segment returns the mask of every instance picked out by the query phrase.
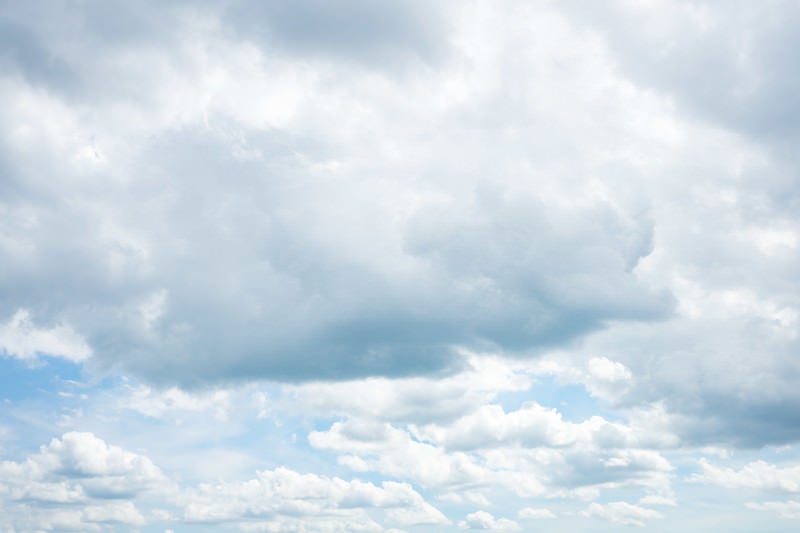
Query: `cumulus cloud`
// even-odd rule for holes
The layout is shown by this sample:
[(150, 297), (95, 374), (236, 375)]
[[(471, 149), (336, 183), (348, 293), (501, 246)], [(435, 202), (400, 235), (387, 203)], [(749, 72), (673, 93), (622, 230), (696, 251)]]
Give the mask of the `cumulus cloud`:
[(575, 383), (583, 385), (592, 396), (611, 402), (614, 402), (625, 396), (632, 386), (634, 380), (631, 370), (618, 361), (613, 361), (605, 357), (591, 356), (585, 362), (550, 356), (537, 361), (534, 372), (538, 374), (555, 376), (562, 383)]
[(464, 521), (459, 522), (459, 527), (463, 529), (498, 531), (521, 531), (521, 529), (515, 521), (505, 518), (496, 518), (491, 514), (485, 511), (477, 511), (467, 515)]
[(502, 487), (521, 496), (534, 497), (593, 498), (600, 490), (623, 487), (637, 487), (653, 494), (669, 493), (673, 466), (658, 451), (638, 448), (635, 436), (628, 426), (617, 426), (597, 417), (579, 424), (564, 421), (556, 411), (528, 405), (507, 415), (497, 406), (488, 405), (445, 425), (410, 426), (404, 429), (388, 423), (354, 418), (333, 423), (328, 430), (310, 432), (308, 439), (312, 447), (337, 453), (339, 462), (355, 471), (372, 471), (417, 483), (423, 488), (463, 492), (467, 502), (470, 491), (484, 487)]
[(604, 448), (623, 448), (635, 445), (636, 439), (629, 428), (623, 425), (611, 423), (600, 417), (595, 417), (578, 424), (565, 421), (556, 409), (543, 407), (531, 401), (520, 408), (507, 414), (500, 405), (485, 405), (455, 421), (443, 431), (433, 426), (427, 426), (420, 429), (420, 434), (451, 449), (472, 449), (502, 446), (545, 447), (561, 447), (586, 445), (591, 446), (593, 442)]
[(91, 356), (92, 351), (83, 338), (68, 326), (59, 325), (50, 328), (36, 327), (28, 310), (20, 309), (4, 324), (0, 324), (0, 353), (26, 361), (34, 361), (41, 355), (63, 358), (75, 362), (82, 362)]
[(336, 382), (316, 382), (298, 385), (287, 385), (282, 390), (288, 400), (281, 403), (280, 408), (321, 416), (356, 416), (380, 421), (423, 424), (437, 422), (441, 423), (458, 418), (495, 399), (501, 394), (528, 390), (533, 383), (532, 372), (526, 365), (485, 354), (464, 354), (465, 363), (460, 372), (445, 376), (433, 376), (391, 379), (385, 378), (374, 378)]
[(355, 420), (334, 423), (329, 430), (311, 432), (308, 438), (311, 445), (319, 449), (335, 451), (341, 454), (340, 462), (357, 471), (376, 471), (403, 479), (410, 479), (424, 487), (471, 486), (484, 483), (491, 479), (491, 471), (480, 465), (466, 454), (457, 452), (449, 454), (440, 447), (414, 439), (408, 432), (385, 423)]
[[(435, 376), (458, 369), (466, 349), (526, 358), (551, 349), (581, 351), (586, 367), (579, 379), (596, 398), (638, 406), (662, 402), (667, 410), (684, 415), (673, 429), (689, 443), (758, 446), (797, 439), (796, 353), (799, 336), (796, 161), (786, 142), (797, 135), (792, 97), (797, 71), (784, 52), (795, 40), (789, 3), (716, 5), (653, 2), (645, 9), (620, 0), (604, 10), (580, 1), (554, 5), (515, 3), (502, 11), (473, 1), (435, 8), (423, 3), (304, 2), (281, 7), (175, 2), (158, 10), (93, 2), (71, 9), (33, 5), (15, 9), (3, 19), (1, 95), (6, 115), (0, 130), (0, 310), (3, 353), (30, 361), (38, 351), (89, 363), (94, 370), (131, 372), (164, 386), (259, 378), (347, 380), (362, 376)], [(448, 397), (449, 417), (461, 414), (460, 398)]]
[[(491, 166), (485, 142), (495, 137), (494, 126), (482, 131), (466, 125), (485, 121), (477, 110), (508, 99), (484, 80), (502, 81), (510, 72), (495, 72), (492, 58), (473, 55), (479, 49), (501, 56), (503, 49), (482, 47), (491, 36), (470, 35), (469, 9), (445, 28), (471, 38), (447, 39), (430, 11), (415, 5), (369, 7), (347, 2), (334, 11), (344, 20), (370, 18), (392, 30), (348, 33), (309, 32), (287, 41), (286, 27), (308, 27), (326, 8), (313, 2), (277, 9), (232, 5), (227, 13), (206, 4), (187, 6), (178, 2), (164, 14), (170, 25), (146, 15), (130, 18), (112, 46), (92, 47), (104, 37), (105, 10), (88, 5), (70, 16), (83, 31), (46, 31), (58, 13), (19, 13), (14, 23), (38, 52), (8, 56), (14, 65), (0, 87), (9, 113), (3, 131), (4, 186), (14, 193), (3, 205), (2, 247), (5, 300), (49, 321), (71, 323), (99, 356), (99, 368), (124, 367), (152, 379), (190, 383), (255, 376), (294, 379), (423, 374), (449, 368), (457, 361), (453, 348), (494, 346), (516, 353), (575, 339), (614, 320), (652, 320), (669, 314), (673, 302), (664, 290), (642, 285), (631, 269), (650, 251), (652, 221), (639, 215), (645, 207), (609, 199), (599, 183), (576, 196), (561, 177), (574, 172), (579, 181), (584, 169), (557, 169), (552, 158), (520, 141), (499, 145), (506, 163)], [(361, 34), (371, 53), (424, 57), (423, 65), (438, 65), (435, 75), (421, 65), (398, 77), (373, 72), (372, 61), (343, 61), (362, 49)], [(66, 82), (32, 73), (44, 57), (56, 57), (82, 90), (59, 91)], [(550, 117), (568, 130), (554, 137), (567, 151), (575, 149), (573, 113), (566, 109)], [(614, 76), (599, 57), (576, 64), (575, 76)], [(513, 94), (521, 114), (515, 121), (522, 132), (539, 113)], [(138, 98), (129, 98), (126, 82), (148, 80)], [(552, 78), (541, 97), (562, 85), (576, 87), (574, 79)], [(448, 170), (443, 164), (457, 155), (461, 161)], [(222, 31), (219, 20), (232, 20), (231, 31)], [(569, 25), (562, 19), (558, 31), (570, 36)], [(457, 42), (459, 52), (438, 53)], [(534, 68), (539, 57), (520, 58)], [(297, 61), (297, 53), (319, 60)]]
[[(0, 1), (0, 364), (29, 368), (0, 415), (12, 434), (31, 435), (48, 425), (130, 434), (129, 421), (156, 432), (172, 421), (190, 426), (163, 456), (203, 434), (219, 459), (190, 477), (222, 480), (180, 491), (149, 459), (83, 432), (69, 432), (37, 451), (0, 462), (0, 504), (15, 511), (0, 527), (25, 530), (94, 530), (155, 519), (195, 521), (205, 528), (216, 516), (231, 527), (258, 530), (303, 530), (295, 509), (307, 510), (315, 531), (448, 526), (422, 498), (430, 492), (459, 525), (497, 527), (502, 522), (478, 508), (509, 516), (525, 504), (504, 499), (563, 498), (557, 510), (633, 525), (662, 517), (649, 506), (685, 504), (672, 487), (678, 461), (693, 460), (712, 449), (747, 450), (749, 464), (703, 460), (691, 479), (700, 493), (723, 487), (798, 494), (795, 456), (778, 465), (757, 459), (763, 450), (800, 441), (800, 253), (800, 190), (797, 186), (800, 71), (796, 64), (798, 6), (790, 2), (628, 0), (494, 3), (348, 0), (253, 4), (248, 2), (82, 2), (77, 5)], [(106, 383), (107, 406), (81, 408), (43, 389), (42, 356), (72, 361), (91, 383)], [(283, 459), (324, 466), (328, 475), (350, 470), (371, 481), (351, 481), (277, 468)], [(152, 515), (138, 509), (163, 484), (181, 506)], [(751, 501), (749, 508), (794, 517), (796, 501)], [(15, 453), (25, 439), (3, 437), (3, 452)], [(520, 520), (548, 514), (532, 506), (519, 512)], [(170, 467), (186, 472), (191, 459), (175, 456)], [(130, 376), (119, 389), (100, 377)], [(251, 442), (277, 444), (268, 453)], [(267, 493), (276, 508), (252, 496)]]
[(29, 457), (23, 462), (2, 461), (0, 470), (7, 492), (14, 501), (27, 499), (65, 503), (85, 501), (91, 498), (130, 498), (142, 492), (163, 486), (166, 480), (160, 470), (146, 457), (109, 444), (90, 433), (70, 432), (42, 447), (39, 453)]
[[(450, 521), (407, 483), (384, 481), (380, 484), (312, 474), (302, 474), (284, 467), (256, 472), (256, 477), (245, 481), (224, 482), (220, 480), (182, 487), (166, 477), (148, 458), (109, 444), (90, 433), (69, 432), (52, 441), (22, 462), (0, 461), (0, 502), (9, 512), (0, 519), (0, 526), (28, 530), (106, 530), (115, 524), (144, 525), (154, 520), (190, 524), (225, 524), (241, 530), (286, 531), (384, 531), (390, 526), (447, 525)], [(169, 505), (172, 510), (152, 507), (150, 521), (133, 502), (157, 494), (160, 503)]]
[(643, 527), (646, 525), (646, 521), (663, 518), (662, 514), (656, 511), (622, 501), (605, 504), (593, 503), (582, 513), (584, 516), (598, 518), (610, 521), (622, 525)]
[(706, 459), (701, 459), (699, 463), (702, 471), (692, 476), (693, 481), (712, 484), (728, 488), (743, 488), (791, 493), (800, 493), (800, 466), (791, 466), (781, 467), (761, 460), (750, 463), (739, 469), (721, 467), (710, 464)]
[(184, 519), (189, 522), (234, 523), (247, 530), (284, 531), (310, 530), (321, 531), (383, 531), (382, 527), (369, 516), (365, 509), (382, 509), (386, 522), (402, 525), (427, 524), (445, 524), (449, 522), (440, 511), (424, 501), (422, 497), (407, 484), (386, 481), (380, 486), (355, 480), (348, 482), (341, 479), (308, 474), (301, 474), (285, 468), (279, 468), (273, 471), (259, 471), (257, 478), (241, 483), (221, 483), (213, 485), (204, 485), (185, 491), (179, 498), (184, 508)]
[(99, 524), (120, 524), (142, 525), (146, 520), (131, 500), (148, 491), (166, 492), (171, 485), (159, 469), (146, 457), (109, 444), (91, 433), (69, 432), (41, 447), (40, 451), (21, 462), (0, 461), (0, 495), (8, 512), (5, 520), (9, 527), (14, 524), (22, 530), (100, 530)]
[(215, 390), (207, 392), (188, 392), (175, 387), (171, 387), (163, 390), (155, 389), (143, 384), (137, 385), (128, 387), (129, 394), (121, 398), (119, 402), (121, 408), (132, 410), (153, 418), (161, 418), (176, 412), (211, 412), (216, 419), (222, 421), (227, 418), (230, 407), (230, 390)]

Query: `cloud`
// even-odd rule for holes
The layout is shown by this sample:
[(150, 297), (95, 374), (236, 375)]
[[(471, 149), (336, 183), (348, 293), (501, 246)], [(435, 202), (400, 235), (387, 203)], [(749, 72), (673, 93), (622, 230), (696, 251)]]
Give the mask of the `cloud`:
[[(379, 484), (312, 474), (302, 474), (285, 467), (257, 472), (255, 478), (243, 481), (210, 481), (205, 468), (199, 474), (201, 483), (181, 487), (162, 473), (148, 458), (109, 444), (89, 433), (69, 432), (51, 442), (21, 462), (0, 461), (0, 501), (8, 512), (0, 521), (0, 526), (28, 530), (82, 530), (99, 531), (113, 524), (147, 525), (147, 514), (155, 520), (188, 524), (227, 524), (241, 530), (287, 531), (310, 528), (316, 531), (384, 531), (386, 526), (445, 525), (450, 521), (407, 483), (384, 481)], [(135, 499), (151, 507), (150, 512), (144, 515), (134, 503)], [(172, 509), (151, 508), (155, 504)]]
[(491, 479), (491, 472), (478, 464), (464, 453), (449, 454), (439, 447), (413, 439), (410, 434), (389, 424), (357, 420), (334, 423), (328, 431), (313, 431), (308, 435), (309, 443), (317, 449), (334, 451), (342, 454), (340, 462), (356, 470), (372, 470), (400, 478), (413, 480), (424, 488), (455, 486), (469, 486), (483, 483)]
[(128, 501), (98, 506), (87, 506), (83, 511), (84, 520), (90, 523), (113, 524), (115, 523), (137, 525), (144, 525), (146, 521), (142, 514), (135, 508), (132, 502)]
[(33, 362), (41, 355), (63, 358), (73, 362), (83, 362), (91, 356), (92, 351), (83, 338), (68, 326), (58, 325), (51, 328), (36, 327), (29, 312), (22, 308), (14, 313), (7, 323), (0, 325), (0, 353), (26, 361)]
[(575, 18), (588, 24), (603, 35), (626, 72), (639, 83), (669, 94), (692, 113), (770, 142), (786, 136), (796, 137), (800, 109), (790, 96), (800, 82), (800, 74), (792, 65), (787, 51), (797, 45), (798, 34), (790, 22), (798, 13), (796, 4), (783, 0), (766, 5), (756, 5), (742, 1), (723, 7), (712, 2), (676, 4), (669, 2), (652, 2), (645, 8), (618, 0), (607, 9), (600, 10), (585, 2), (571, 2)]
[(464, 354), (465, 362), (460, 372), (445, 376), (428, 376), (390, 379), (386, 378), (374, 378), (336, 382), (316, 382), (282, 387), (282, 395), (287, 399), (278, 402), (281, 409), (291, 410), (322, 417), (351, 416), (389, 422), (425, 424), (433, 422), (444, 423), (464, 415), (504, 393), (523, 392), (531, 388), (533, 377), (525, 364), (501, 358), (477, 354)]
[[(624, 394), (630, 386), (633, 380), (632, 374), (628, 368), (620, 362), (612, 361), (605, 357), (592, 357), (588, 362), (585, 375), (577, 380), (585, 385), (588, 391), (594, 396), (606, 399), (614, 399)], [(573, 372), (576, 370), (574, 367), (567, 370)]]
[(601, 447), (622, 448), (634, 445), (636, 440), (627, 427), (609, 422), (597, 416), (578, 424), (564, 421), (557, 410), (543, 407), (535, 403), (531, 402), (512, 412), (506, 414), (500, 405), (484, 405), (474, 412), (460, 418), (442, 432), (432, 427), (422, 428), (420, 433), (433, 440), (439, 442), (450, 449), (472, 449), (505, 446), (540, 447), (565, 447), (577, 445), (591, 445), (593, 441)]
[[(59, 80), (30, 80), (24, 73), (5, 77), (0, 87), (9, 114), (2, 130), (3, 187), (14, 193), (3, 205), (2, 245), (5, 313), (24, 307), (47, 323), (69, 323), (95, 352), (94, 368), (111, 372), (121, 368), (162, 384), (193, 384), (258, 377), (293, 380), (436, 374), (459, 365), (458, 348), (499, 350), (522, 357), (546, 346), (571, 342), (616, 320), (655, 320), (669, 315), (674, 302), (663, 288), (642, 285), (632, 269), (650, 253), (653, 229), (646, 201), (615, 197), (579, 163), (559, 167), (566, 159), (534, 145), (548, 140), (570, 154), (585, 142), (608, 138), (573, 121), (582, 116), (566, 106), (548, 111), (498, 89), (517, 68), (496, 72), (494, 58), (474, 55), (478, 49), (501, 58), (504, 49), (483, 47), (492, 37), (473, 33), (468, 10), (443, 29), (415, 4), (368, 7), (346, 2), (335, 11), (341, 22), (326, 33), (284, 34), (294, 23), (320, 21), (328, 8), (311, 2), (249, 15), (236, 3), (225, 14), (208, 5), (172, 5), (161, 22), (145, 14), (121, 22), (120, 36), (108, 37), (100, 24), (108, 14), (89, 5), (70, 18), (85, 23), (85, 31), (48, 31), (49, 13), (16, 21), (81, 79), (80, 97), (52, 88)], [(420, 43), (419, 55), (430, 56), (441, 38), (462, 47), (431, 72), (419, 64), (399, 78), (376, 73), (365, 62), (348, 62), (367, 41), (369, 53)], [(613, 73), (599, 56), (581, 61), (566, 78), (540, 76), (542, 102), (565, 87), (594, 87), (577, 81), (597, 74), (612, 83)], [(517, 106), (502, 113), (521, 133), (516, 142), (493, 144), (498, 126), (486, 110), (502, 102)], [(562, 36), (593, 48), (560, 19), (555, 34), (542, 34), (553, 50)], [(382, 31), (337, 33), (364, 16), (381, 22)], [(631, 107), (630, 93), (609, 96), (609, 106)], [(544, 118), (558, 125), (545, 135), (530, 125)], [(298, 60), (297, 53), (326, 58), (321, 62)], [(260, 37), (247, 32), (251, 22), (266, 32)], [(147, 85), (131, 96), (131, 80)], [(519, 58), (532, 69), (541, 57)], [(113, 46), (91, 46), (107, 37)], [(229, 30), (219, 21), (234, 20)]]
[(506, 415), (497, 405), (485, 405), (459, 419), (440, 425), (397, 427), (389, 423), (353, 418), (333, 423), (328, 430), (309, 432), (308, 441), (315, 449), (336, 452), (339, 463), (358, 472), (375, 472), (416, 483), (425, 489), (447, 491), (450, 499), (458, 499), (457, 494), (463, 492), (466, 498), (473, 490), (488, 487), (502, 487), (523, 497), (592, 498), (602, 490), (634, 486), (656, 495), (669, 494), (673, 465), (657, 451), (637, 448), (637, 440), (629, 427), (612, 425), (597, 416), (578, 424), (563, 421), (559, 413), (536, 405), (527, 405)]
[(154, 389), (146, 385), (141, 384), (134, 386), (129, 386), (129, 394), (120, 400), (120, 406), (125, 409), (129, 409), (154, 418), (162, 418), (174, 412), (211, 412), (217, 420), (223, 421), (227, 418), (230, 407), (230, 391), (224, 390), (215, 390), (206, 392), (192, 393), (173, 387), (162, 390)]
[(750, 509), (775, 513), (783, 518), (792, 519), (800, 519), (800, 502), (791, 500), (783, 502), (765, 502), (761, 503), (751, 502), (746, 505)]
[[(739, 446), (754, 448), (770, 444), (778, 445), (794, 441), (798, 437), (794, 405), (800, 405), (800, 397), (792, 383), (799, 370), (791, 355), (798, 344), (791, 325), (782, 325), (778, 319), (764, 316), (766, 310), (728, 306), (702, 316), (680, 318), (655, 328), (634, 326), (598, 334), (586, 345), (589, 352), (611, 353), (630, 369), (635, 379), (613, 399), (620, 404), (639, 407), (661, 405), (665, 412), (660, 423), (663, 430), (682, 439), (686, 444)], [(724, 367), (732, 370), (722, 373), (719, 369)]]
[(620, 501), (606, 504), (592, 503), (586, 510), (581, 513), (585, 516), (599, 518), (622, 525), (644, 527), (648, 520), (660, 519), (664, 516), (656, 511), (624, 502)]
[(8, 527), (18, 527), (22, 530), (81, 530), (100, 531), (101, 525), (116, 524), (143, 525), (147, 521), (131, 500), (148, 492), (167, 492), (171, 487), (170, 482), (148, 458), (109, 444), (91, 433), (69, 432), (41, 447), (39, 452), (29, 456), (22, 462), (0, 461), (0, 500), (9, 513), (4, 518)]
[(792, 466), (782, 467), (759, 460), (748, 464), (739, 469), (719, 467), (711, 464), (705, 459), (698, 461), (703, 472), (693, 475), (691, 479), (696, 482), (713, 484), (719, 486), (729, 488), (743, 488), (791, 493), (800, 493), (800, 466)]
[[(64, 5), (24, 2), (4, 10), (0, 28), (0, 366), (10, 391), (0, 414), (5, 460), (0, 466), (0, 530), (104, 530), (122, 524), (155, 528), (215, 527), (212, 514), (234, 529), (293, 530), (347, 530), (438, 528), (500, 524), (492, 515), (532, 519), (548, 510), (525, 506), (547, 500), (566, 526), (577, 514), (635, 525), (659, 518), (659, 504), (681, 507), (664, 528), (687, 529), (710, 500), (739, 497), (729, 489), (797, 495), (796, 443), (800, 438), (800, 331), (798, 141), (797, 6), (787, 1), (727, 3), (611, 0), (601, 9), (591, 1), (430, 3), (302, 0), (276, 3), (112, 1)], [(795, 517), (795, 501), (768, 496), (741, 507)], [(770, 516), (740, 510), (725, 521), (742, 522)], [(716, 452), (686, 476), (680, 467)], [(773, 464), (772, 446), (782, 446), (784, 462)], [(77, 363), (39, 365), (44, 356)], [(442, 503), (452, 523), (425, 501)], [(28, 447), (64, 433), (37, 451)]]
[(255, 479), (240, 483), (220, 483), (187, 490), (178, 498), (184, 507), (184, 519), (188, 522), (233, 523), (244, 529), (261, 529), (271, 531), (295, 531), (297, 527), (313, 529), (317, 531), (384, 531), (367, 513), (365, 509), (382, 509), (387, 522), (402, 525), (427, 524), (445, 524), (449, 522), (442, 513), (429, 504), (407, 484), (386, 481), (379, 486), (355, 480), (348, 482), (338, 478), (330, 478), (313, 474), (301, 474), (285, 468), (279, 468), (272, 471), (260, 471)]
[(433, 6), (420, 2), (398, 2), (393, 0), (379, 5), (362, 0), (346, 0), (333, 4), (317, 0), (304, 0), (288, 5), (255, 5), (244, 2), (232, 2), (225, 11), (224, 19), (235, 32), (244, 37), (256, 39), (264, 48), (274, 48), (304, 57), (364, 62), (374, 68), (380, 68), (386, 64), (406, 60), (436, 61), (440, 58), (448, 44), (444, 36), (446, 28), (442, 14)]
[(108, 444), (91, 433), (67, 432), (60, 438), (55, 438), (37, 454), (29, 456), (23, 463), (8, 461), (0, 462), (0, 474), (12, 500), (25, 500), (50, 501), (58, 503), (82, 502), (92, 498), (129, 498), (143, 492), (165, 486), (166, 479), (158, 468), (148, 458)]
[(538, 508), (526, 507), (518, 511), (517, 516), (521, 519), (530, 520), (553, 519), (557, 517), (555, 513), (548, 509), (544, 508)]
[(483, 530), (494, 531), (522, 531), (517, 523), (512, 520), (504, 518), (495, 518), (489, 513), (485, 511), (477, 511), (467, 515), (464, 521), (459, 522), (459, 527), (463, 529)]

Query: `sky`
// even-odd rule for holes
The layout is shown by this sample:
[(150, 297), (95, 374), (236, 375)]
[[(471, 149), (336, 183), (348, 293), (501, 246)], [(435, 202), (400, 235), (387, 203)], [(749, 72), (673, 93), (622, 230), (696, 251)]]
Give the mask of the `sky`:
[(800, 4), (791, 0), (692, 0), (380, 1), (0, 0), (0, 532), (87, 532), (452, 533), (463, 531), (598, 533), (626, 530), (744, 533), (797, 531), (800, 518), (800, 126)]

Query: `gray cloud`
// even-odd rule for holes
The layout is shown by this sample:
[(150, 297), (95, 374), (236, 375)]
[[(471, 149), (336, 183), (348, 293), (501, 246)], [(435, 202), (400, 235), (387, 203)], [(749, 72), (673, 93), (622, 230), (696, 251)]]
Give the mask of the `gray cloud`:
[(793, 50), (797, 48), (800, 38), (796, 23), (800, 14), (797, 4), (790, 1), (777, 0), (757, 4), (741, 1), (723, 5), (713, 2), (666, 2), (645, 7), (616, 2), (601, 9), (590, 2), (573, 2), (575, 16), (603, 34), (622, 66), (637, 82), (666, 92), (695, 113), (734, 129), (771, 142), (796, 137), (800, 120), (800, 100), (797, 96), (800, 85), (800, 72), (796, 67)]
[[(170, 3), (166, 15), (177, 23), (168, 30), (148, 15), (133, 16), (108, 48), (88, 50), (91, 40), (104, 41), (99, 21), (111, 15), (90, 8), (71, 15), (63, 30), (47, 37), (48, 13), (36, 25), (40, 48), (60, 53), (82, 81), (80, 99), (59, 93), (59, 80), (5, 79), (4, 92), (9, 101), (2, 150), (10, 171), (2, 181), (15, 195), (4, 203), (2, 312), (7, 318), (24, 308), (41, 327), (65, 324), (87, 337), (99, 369), (123, 368), (157, 381), (190, 383), (241, 378), (337, 379), (369, 375), (401, 376), (446, 371), (458, 364), (453, 347), (494, 348), (517, 354), (576, 339), (615, 320), (651, 320), (668, 316), (673, 302), (664, 290), (641, 286), (632, 270), (650, 250), (652, 221), (638, 217), (647, 207), (591, 197), (569, 206), (570, 189), (552, 190), (561, 177), (514, 170), (528, 161), (527, 144), (501, 147), (515, 163), (480, 176), (466, 164), (447, 171), (435, 150), (459, 152), (452, 140), (439, 137), (437, 125), (419, 137), (418, 127), (431, 112), (458, 136), (462, 118), (449, 125), (449, 106), (460, 115), (459, 102), (425, 105), (407, 95), (407, 86), (388, 76), (377, 84), (369, 68), (348, 67), (337, 73), (303, 64), (280, 48), (256, 47), (207, 22), (220, 15), (202, 5), (196, 10)], [(416, 20), (436, 20), (405, 4), (363, 10), (347, 3), (336, 17), (370, 17), (398, 27), (397, 34), (372, 28), (355, 43), (339, 43), (344, 57), (377, 38), (376, 50), (396, 41), (428, 42), (412, 31)], [(294, 15), (272, 5), (265, 16), (295, 36), (281, 16), (322, 24), (324, 7), (303, 4)], [(477, 168), (488, 164), (491, 129), (471, 139)], [(413, 81), (423, 91), (444, 89), (425, 75)], [(88, 37), (79, 37), (72, 25), (86, 25)], [(342, 40), (349, 32), (313, 38)], [(566, 127), (558, 142), (571, 144)]]
[(407, 2), (392, 1), (377, 3), (360, 0), (346, 0), (335, 2), (320, 0), (302, 0), (293, 3), (265, 2), (260, 3), (234, 2), (226, 8), (223, 21), (240, 36), (253, 39), (264, 47), (307, 57), (361, 62), (374, 66), (412, 59), (438, 63), (447, 46), (444, 18), (436, 6), (417, 1)]

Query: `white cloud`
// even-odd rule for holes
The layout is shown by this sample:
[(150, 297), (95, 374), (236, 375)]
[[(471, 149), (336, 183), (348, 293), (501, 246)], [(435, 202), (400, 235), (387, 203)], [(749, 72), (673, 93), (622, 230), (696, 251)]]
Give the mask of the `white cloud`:
[(690, 479), (697, 482), (712, 484), (727, 488), (744, 488), (768, 491), (777, 491), (791, 493), (800, 493), (800, 466), (792, 466), (782, 467), (759, 460), (748, 464), (739, 469), (714, 466), (705, 459), (698, 461), (703, 472), (693, 475)]
[(660, 519), (664, 516), (656, 511), (639, 506), (630, 504), (626, 502), (619, 501), (606, 504), (593, 503), (584, 511), (580, 514), (589, 517), (599, 518), (623, 525), (644, 527), (648, 520)]
[[(0, 502), (14, 517), (0, 517), (0, 529), (99, 530), (152, 517), (180, 529), (177, 509), (152, 512), (151, 500), (182, 494), (170, 478), (184, 481), (187, 521), (212, 510), (236, 528), (303, 530), (294, 510), (309, 510), (314, 530), (375, 530), (443, 519), (413, 494), (440, 502), (460, 518), (474, 508), (507, 516), (535, 499), (560, 498), (557, 516), (567, 524), (576, 513), (634, 525), (660, 516), (650, 505), (698, 506), (673, 488), (673, 466), (722, 449), (714, 463), (702, 461), (692, 489), (703, 497), (724, 487), (800, 495), (795, 449), (779, 465), (757, 460), (773, 447), (800, 442), (800, 288), (798, 156), (800, 133), (797, 4), (786, 0), (729, 3), (610, 0), (601, 7), (589, 1), (432, 3), (299, 0), (286, 3), (82, 2), (71, 7), (20, 1), (0, 19), (0, 357), (13, 384), (0, 416), (3, 452), (16, 459), (0, 462)], [(35, 367), (41, 355), (82, 363), (86, 389), (101, 397), (78, 401), (77, 391), (50, 390), (57, 365)], [(23, 448), (56, 425), (110, 435), (127, 450), (84, 433), (67, 433), (36, 452)], [(750, 503), (750, 508), (795, 517), (796, 501)], [(296, 473), (300, 465), (332, 475), (349, 468), (372, 483)], [(278, 509), (251, 497), (250, 490), (276, 495)], [(501, 522), (482, 511), (471, 515), (473, 524)], [(136, 386), (115, 386), (119, 374), (134, 376)], [(32, 369), (18, 381), (14, 358)], [(341, 491), (358, 495), (364, 505), (352, 507)], [(297, 489), (295, 496), (269, 484), (277, 480)], [(138, 452), (144, 446), (171, 477)], [(749, 465), (732, 462), (745, 447)], [(306, 497), (317, 486), (325, 498)]]
[(83, 515), (83, 520), (90, 523), (111, 524), (115, 523), (135, 525), (144, 525), (147, 521), (131, 501), (118, 502), (101, 505), (93, 505), (85, 507), (82, 511)]
[(556, 514), (550, 510), (545, 508), (538, 508), (526, 507), (518, 511), (517, 515), (520, 519), (535, 520), (547, 519), (551, 519), (558, 518)]
[(301, 409), (303, 413), (319, 416), (356, 416), (390, 422), (410, 422), (420, 424), (436, 421), (440, 422), (456, 418), (474, 410), (502, 393), (527, 391), (532, 383), (529, 366), (521, 362), (509, 361), (496, 356), (473, 354), (465, 354), (465, 369), (446, 377), (420, 377), (391, 379), (373, 378), (332, 383), (320, 382), (284, 386), (289, 401), (284, 402), (284, 409)]
[(358, 466), (402, 479), (410, 479), (426, 488), (454, 486), (467, 486), (488, 482), (492, 476), (491, 471), (481, 466), (465, 453), (447, 453), (439, 447), (413, 439), (410, 434), (389, 424), (356, 420), (334, 423), (328, 431), (316, 431), (309, 434), (309, 443), (316, 448), (350, 455), (354, 454), (360, 461), (344, 460), (345, 464)]
[(6, 461), (0, 462), (0, 499), (8, 513), (5, 518), (7, 527), (18, 527), (24, 530), (98, 530), (98, 524), (116, 524), (143, 525), (147, 521), (131, 500), (147, 492), (156, 491), (166, 494), (171, 487), (169, 481), (148, 458), (109, 444), (90, 433), (69, 432), (41, 447), (40, 451), (21, 462)]
[(279, 468), (272, 471), (260, 471), (255, 479), (239, 483), (204, 484), (183, 492), (178, 499), (184, 507), (184, 520), (191, 522), (230, 522), (247, 529), (260, 528), (271, 531), (292, 531), (300, 525), (319, 531), (336, 531), (349, 528), (359, 531), (382, 530), (364, 510), (369, 509), (382, 509), (387, 522), (402, 525), (427, 524), (445, 524), (449, 522), (440, 511), (424, 501), (422, 497), (407, 484), (387, 481), (378, 486), (357, 480), (349, 481), (310, 474), (301, 474), (286, 468)]
[(451, 449), (470, 449), (516, 445), (526, 447), (542, 447), (591, 446), (593, 443), (604, 448), (622, 448), (636, 445), (636, 437), (627, 426), (609, 422), (600, 417), (593, 417), (581, 423), (573, 423), (565, 421), (556, 409), (542, 407), (534, 402), (523, 405), (520, 409), (506, 413), (500, 405), (484, 405), (474, 412), (461, 417), (445, 428), (427, 426), (419, 428), (419, 434), (432, 441), (438, 442)]
[(446, 490), (450, 501), (458, 501), (460, 492), (465, 499), (474, 489), (484, 487), (502, 487), (518, 495), (531, 497), (593, 498), (599, 490), (623, 487), (639, 487), (654, 493), (669, 493), (673, 467), (658, 451), (636, 448), (636, 438), (627, 426), (608, 423), (597, 416), (581, 423), (565, 422), (557, 411), (532, 404), (506, 415), (498, 405), (487, 405), (448, 424), (401, 428), (388, 423), (353, 418), (336, 422), (326, 431), (314, 431), (309, 434), (309, 443), (317, 449), (337, 452), (339, 463), (358, 472), (376, 472), (417, 483), (428, 489)]
[(68, 326), (59, 325), (49, 328), (37, 327), (34, 323), (30, 312), (24, 309), (18, 309), (6, 324), (0, 324), (0, 353), (12, 357), (27, 361), (34, 361), (41, 355), (63, 358), (75, 362), (80, 362), (86, 360), (92, 355), (92, 351), (83, 338)]
[(106, 442), (90, 433), (69, 432), (53, 440), (38, 453), (30, 456), (23, 462), (3, 461), (0, 465), (0, 475), (12, 500), (30, 499), (60, 503), (80, 502), (95, 498), (128, 498), (145, 491), (164, 487), (167, 481), (161, 472), (147, 457), (127, 451)]
[(464, 521), (459, 522), (459, 527), (463, 529), (498, 531), (521, 531), (521, 529), (515, 521), (504, 518), (496, 518), (486, 511), (477, 511), (467, 515)]
[(130, 409), (154, 418), (162, 418), (171, 414), (185, 412), (210, 412), (218, 421), (223, 421), (227, 418), (230, 407), (231, 397), (231, 391), (221, 389), (191, 393), (176, 387), (171, 387), (161, 390), (142, 384), (128, 386), (129, 394), (118, 400), (120, 407), (124, 409)]

